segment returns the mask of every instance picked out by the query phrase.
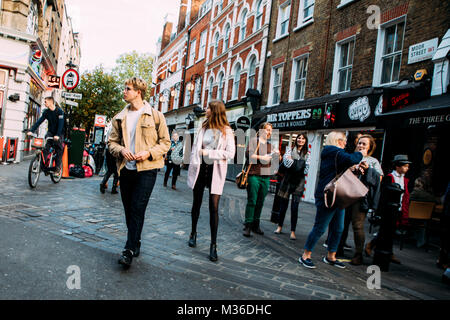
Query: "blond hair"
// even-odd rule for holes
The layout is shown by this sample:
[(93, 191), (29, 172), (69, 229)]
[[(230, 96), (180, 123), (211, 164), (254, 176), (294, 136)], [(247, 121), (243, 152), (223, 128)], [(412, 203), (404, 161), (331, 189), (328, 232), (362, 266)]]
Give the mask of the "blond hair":
[(146, 81), (142, 79), (135, 77), (134, 77), (125, 81), (125, 85), (132, 85), (134, 90), (138, 91), (139, 89), (141, 92), (141, 98), (144, 100), (146, 93), (148, 87)]
[(338, 142), (340, 140), (346, 140), (346, 136), (344, 132), (340, 131), (333, 131), (328, 134), (326, 139), (325, 142), (325, 146), (330, 146), (330, 145), (339, 147)]

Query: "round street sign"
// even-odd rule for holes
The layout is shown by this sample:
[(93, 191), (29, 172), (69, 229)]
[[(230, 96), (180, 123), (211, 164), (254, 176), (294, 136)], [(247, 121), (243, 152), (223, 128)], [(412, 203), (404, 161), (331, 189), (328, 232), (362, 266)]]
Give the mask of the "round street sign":
[(78, 72), (74, 69), (69, 69), (63, 74), (62, 79), (62, 83), (64, 87), (68, 90), (71, 90), (77, 87), (78, 84), (80, 79)]
[(106, 116), (102, 115), (96, 115), (95, 117), (95, 121), (94, 126), (97, 127), (105, 127), (106, 125)]

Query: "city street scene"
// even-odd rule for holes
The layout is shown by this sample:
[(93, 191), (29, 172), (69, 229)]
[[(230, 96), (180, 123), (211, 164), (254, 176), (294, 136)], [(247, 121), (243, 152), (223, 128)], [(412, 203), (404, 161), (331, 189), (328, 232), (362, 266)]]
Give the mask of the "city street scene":
[(0, 291), (0, 300), (124, 300), (171, 301), (168, 317), (221, 318), (242, 315), (271, 318), (281, 314), (276, 302), (321, 301), (435, 301), (450, 300), (450, 229), (448, 160), (450, 116), (450, 1), (446, 0), (168, 0), (155, 6), (154, 1), (0, 0)]

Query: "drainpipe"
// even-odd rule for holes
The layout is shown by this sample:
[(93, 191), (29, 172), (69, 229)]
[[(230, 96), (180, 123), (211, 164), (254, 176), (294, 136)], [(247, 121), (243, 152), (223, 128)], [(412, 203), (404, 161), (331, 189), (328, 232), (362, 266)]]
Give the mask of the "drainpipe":
[(178, 109), (180, 109), (180, 103), (182, 102), (184, 106), (185, 93), (184, 95), (185, 89), (185, 84), (186, 72), (188, 60), (189, 53), (190, 47), (190, 35), (191, 31), (192, 30), (188, 29), (187, 34), (187, 41), (186, 48), (185, 62), (182, 79), (181, 82), (182, 86), (180, 88), (180, 98), (178, 102)]
[(325, 93), (324, 92), (325, 78), (325, 74), (327, 62), (327, 58), (329, 42), (331, 25), (332, 16), (333, 4), (333, 0), (330, 0), (330, 8), (328, 21), (327, 32), (326, 40), (325, 44), (324, 59), (322, 67), (322, 72), (320, 84), (320, 94), (322, 97)]

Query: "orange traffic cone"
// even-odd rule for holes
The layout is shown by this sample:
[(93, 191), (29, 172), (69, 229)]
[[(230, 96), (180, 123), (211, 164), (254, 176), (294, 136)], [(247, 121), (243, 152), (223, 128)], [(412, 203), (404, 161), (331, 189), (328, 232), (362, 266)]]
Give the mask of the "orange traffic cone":
[(64, 151), (62, 161), (63, 169), (62, 178), (69, 179), (67, 178), (71, 178), (69, 174), (68, 161), (68, 151), (67, 144), (64, 148)]

